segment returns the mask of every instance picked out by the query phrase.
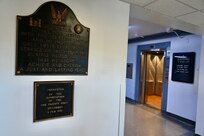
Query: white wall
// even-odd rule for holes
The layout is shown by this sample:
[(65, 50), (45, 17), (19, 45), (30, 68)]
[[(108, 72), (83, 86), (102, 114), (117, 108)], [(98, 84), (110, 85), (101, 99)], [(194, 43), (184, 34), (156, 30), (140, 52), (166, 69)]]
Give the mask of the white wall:
[(135, 64), (136, 60), (136, 56), (137, 46), (134, 46), (134, 44), (129, 44), (128, 47), (127, 61), (128, 63), (132, 63), (133, 64), (132, 79), (130, 79), (126, 78), (126, 97), (131, 99), (134, 100), (135, 100), (135, 95), (136, 95), (134, 90), (136, 89), (135, 81), (136, 75), (136, 69), (135, 71), (136, 67), (136, 62)]
[(204, 69), (203, 71), (204, 67), (204, 34), (202, 37), (202, 45), (201, 49), (200, 62), (200, 70), (199, 75), (200, 73), (199, 79), (198, 94), (197, 110), (196, 123), (196, 133), (203, 136), (204, 134), (204, 108), (203, 104), (204, 104), (204, 78), (203, 74), (204, 76)]
[[(134, 46), (153, 43), (157, 43), (170, 41), (171, 42), (171, 46), (170, 51), (171, 51), (170, 58), (169, 81), (168, 89), (167, 112), (169, 112), (177, 115), (194, 121), (196, 120), (197, 100), (197, 96), (199, 71), (200, 54), (201, 42), (201, 36), (189, 35), (191, 36), (185, 36), (184, 38), (180, 39), (176, 37), (177, 38), (173, 38), (158, 40), (154, 40), (146, 42), (137, 43), (133, 44), (133, 43), (129, 45), (130, 47), (128, 48), (134, 48), (131, 46)], [(196, 52), (196, 59), (195, 70), (194, 83), (192, 84), (183, 83), (179, 82), (171, 81), (172, 61), (172, 57), (174, 52)], [(135, 88), (128, 88), (127, 86), (128, 91), (130, 91), (125, 94), (134, 94)], [(132, 52), (131, 50), (130, 55), (128, 51), (128, 58), (136, 56), (136, 52), (133, 53), (135, 54), (131, 54)], [(126, 80), (128, 86), (129, 83), (135, 83), (132, 81)], [(129, 62), (127, 63), (132, 62), (132, 59), (131, 59), (127, 61)], [(131, 79), (134, 80), (135, 78)]]
[[(89, 76), (15, 76), (16, 25), (16, 15), (27, 15), (33, 13), (45, 0), (0, 0), (0, 16), (1, 20), (0, 31), (0, 136), (63, 136), (118, 136), (118, 131), (120, 131), (120, 136), (123, 136), (125, 88), (126, 56), (127, 48), (129, 5), (117, 0), (64, 0), (62, 1), (72, 9), (81, 23), (91, 29), (90, 36), (89, 67)], [(33, 123), (33, 81), (51, 81), (55, 80), (75, 80), (74, 101), (74, 116), (72, 117), (58, 119), (36, 123)], [(119, 110), (121, 111), (120, 122), (120, 130), (118, 130), (119, 116)], [(120, 96), (120, 90), (121, 92), (121, 99)]]

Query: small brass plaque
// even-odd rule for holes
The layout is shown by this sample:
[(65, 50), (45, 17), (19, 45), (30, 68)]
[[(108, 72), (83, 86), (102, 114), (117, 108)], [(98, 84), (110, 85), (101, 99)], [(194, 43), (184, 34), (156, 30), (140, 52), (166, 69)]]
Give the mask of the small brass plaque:
[(74, 96), (73, 98), (74, 92), (74, 81), (47, 81), (43, 82), (34, 82), (34, 122), (39, 121), (57, 118), (69, 116), (73, 116), (73, 102)]

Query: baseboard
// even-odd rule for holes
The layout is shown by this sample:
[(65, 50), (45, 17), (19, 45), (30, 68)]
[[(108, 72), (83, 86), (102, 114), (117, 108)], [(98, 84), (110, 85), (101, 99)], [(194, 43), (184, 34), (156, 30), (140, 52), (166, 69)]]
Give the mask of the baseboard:
[(134, 100), (130, 98), (126, 97), (126, 102), (128, 103), (135, 104), (138, 103)]
[(196, 134), (194, 135), (196, 136), (200, 136), (202, 135)]
[[(196, 122), (182, 117), (169, 112), (163, 111), (161, 112), (165, 114), (162, 115), (167, 115), (176, 119), (180, 121), (188, 124), (194, 127), (195, 129), (195, 126)], [(198, 134), (198, 136), (199, 136), (199, 135)]]

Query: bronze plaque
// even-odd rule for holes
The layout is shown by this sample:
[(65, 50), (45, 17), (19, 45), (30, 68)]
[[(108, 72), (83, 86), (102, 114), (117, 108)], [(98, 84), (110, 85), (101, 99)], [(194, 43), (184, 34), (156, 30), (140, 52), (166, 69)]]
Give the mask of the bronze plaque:
[(89, 43), (89, 39), (90, 29), (82, 25), (77, 19), (75, 15), (71, 9), (63, 3), (57, 2), (47, 2), (40, 6), (32, 15), (26, 16), (17, 16), (17, 38), (16, 61), (16, 75), (88, 75), (88, 61)]
[(39, 121), (57, 118), (69, 116), (73, 116), (73, 97), (74, 91), (73, 93), (74, 87), (74, 81), (49, 81), (45, 82), (34, 82), (34, 122)]

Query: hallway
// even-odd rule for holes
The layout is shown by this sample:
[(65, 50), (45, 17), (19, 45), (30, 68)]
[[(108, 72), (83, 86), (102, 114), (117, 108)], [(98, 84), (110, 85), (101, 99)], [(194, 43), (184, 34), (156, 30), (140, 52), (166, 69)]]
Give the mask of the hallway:
[(138, 105), (127, 103), (126, 104), (125, 126), (125, 136), (194, 136), (193, 128), (192, 127), (185, 124), (181, 123), (174, 119), (172, 119), (168, 117), (164, 117), (159, 110), (156, 110), (143, 105), (137, 104)]

